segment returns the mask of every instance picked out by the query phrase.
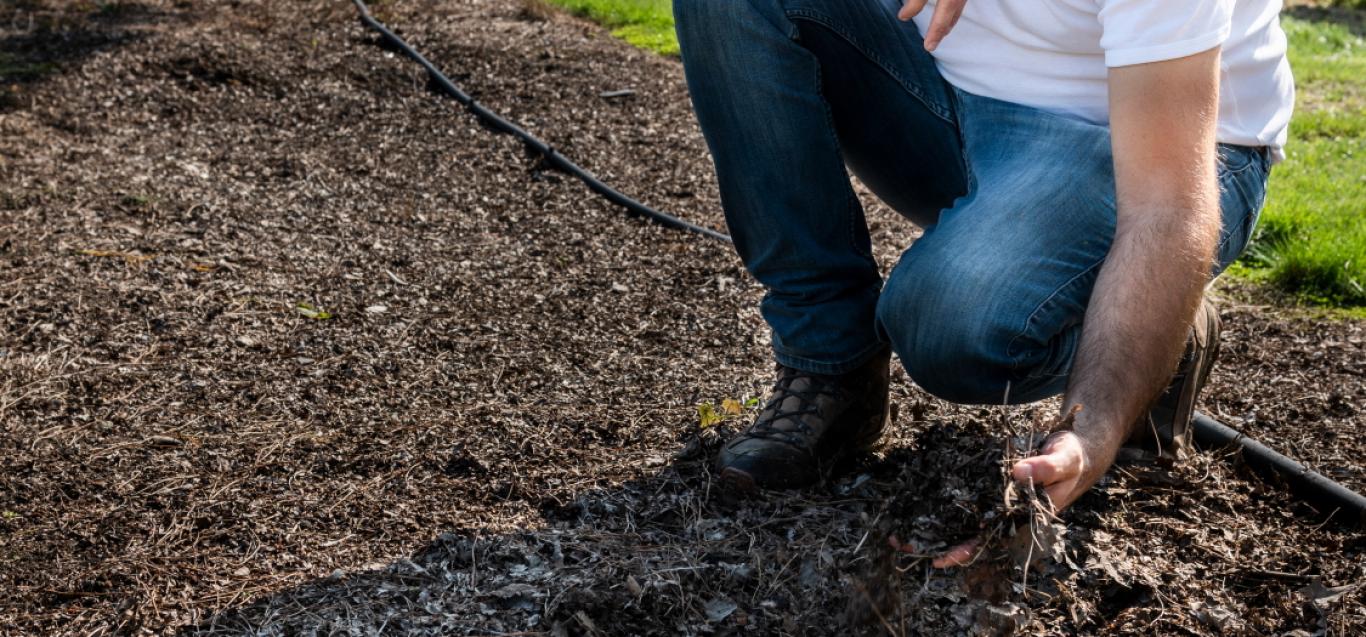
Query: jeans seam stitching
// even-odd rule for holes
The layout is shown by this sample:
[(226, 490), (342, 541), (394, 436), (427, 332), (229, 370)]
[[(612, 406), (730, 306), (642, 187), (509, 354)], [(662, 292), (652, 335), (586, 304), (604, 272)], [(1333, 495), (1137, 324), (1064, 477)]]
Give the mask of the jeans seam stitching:
[(1237, 176), (1251, 168), (1255, 162), (1260, 160), (1256, 157), (1248, 157), (1246, 162), (1242, 165), (1235, 168), (1229, 169), (1223, 160), (1222, 151), (1224, 150), (1220, 147), (1216, 152), (1216, 160), (1222, 170), (1220, 171), (1222, 175)]
[(861, 219), (861, 205), (858, 201), (856, 193), (853, 192), (851, 187), (846, 204), (846, 216), (848, 220), (849, 241), (852, 249), (861, 256), (872, 258), (871, 249), (866, 251), (861, 248), (858, 241), (858, 233), (857, 233), (859, 222), (863, 221), (866, 228), (866, 219)]
[(833, 23), (824, 15), (804, 9), (795, 9), (785, 12), (790, 19), (805, 19), (825, 27), (843, 39), (857, 51), (889, 76), (937, 117), (949, 124), (955, 124), (952, 113), (946, 112), (941, 105), (935, 104), (911, 83), (906, 80), (902, 75), (890, 67), (878, 56), (869, 52), (854, 39), (852, 35)]
[[(1246, 226), (1256, 218), (1265, 204), (1266, 194), (1266, 188), (1263, 187), (1259, 198), (1255, 205), (1249, 206), (1244, 211), (1239, 225)], [(1215, 252), (1216, 260), (1214, 267), (1218, 268), (1221, 264), (1217, 261), (1235, 234), (1234, 228), (1229, 228), (1227, 233), (1222, 237)], [(1255, 162), (1260, 160), (1254, 158), (1248, 162), (1248, 165), (1236, 172), (1231, 172), (1220, 176), (1236, 177), (1243, 172)], [(1242, 187), (1241, 180), (1231, 179), (1232, 183), (1238, 186), (1242, 194), (1246, 195), (1246, 189)], [(1251, 233), (1249, 229), (1247, 241), (1244, 246), (1244, 251), (1251, 240)]]
[[(837, 157), (841, 157), (843, 153), (829, 102), (823, 91), (823, 77), (820, 65), (818, 61), (814, 66), (815, 73), (813, 78), (816, 92), (820, 99), (828, 133), (832, 144), (836, 150)], [(857, 219), (854, 213), (855, 207), (858, 203), (857, 196), (848, 180), (846, 174), (846, 201), (843, 213), (846, 218), (849, 245), (858, 255), (871, 259), (871, 251), (865, 252), (858, 247), (855, 239)], [(837, 170), (844, 172), (848, 171), (845, 164), (837, 159)]]
[(964, 182), (965, 188), (964, 197), (969, 196), (974, 192), (976, 185), (976, 178), (969, 155), (969, 151), (967, 127), (963, 125), (962, 116), (964, 111), (960, 92), (955, 88), (950, 87), (949, 96), (952, 103), (955, 115), (955, 121), (951, 123), (958, 135), (960, 154), (965, 178)]

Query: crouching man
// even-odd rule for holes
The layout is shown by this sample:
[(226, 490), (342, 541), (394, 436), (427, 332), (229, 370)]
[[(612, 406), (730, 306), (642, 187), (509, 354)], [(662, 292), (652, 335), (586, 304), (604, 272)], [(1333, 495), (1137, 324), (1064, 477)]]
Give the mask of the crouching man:
[[(690, 0), (688, 0), (673, 0), (677, 27), (693, 105), (715, 162), (727, 222), (744, 265), (768, 290), (760, 309), (771, 330), (778, 379), (758, 419), (723, 448), (717, 461), (721, 478), (735, 489), (790, 488), (815, 483), (835, 460), (873, 445), (888, 422), (889, 353), (894, 350), (911, 378), (926, 391), (950, 401), (989, 404), (1029, 402), (1064, 393), (1064, 409), (1084, 405), (1071, 430), (1052, 434), (1039, 454), (1013, 466), (1014, 477), (1044, 484), (1055, 508), (1067, 507), (1101, 477), (1127, 442), (1171, 457), (1187, 446), (1193, 406), (1217, 352), (1220, 321), (1203, 295), (1208, 282), (1242, 253), (1263, 204), (1269, 167), (1281, 156), (1294, 95), (1277, 0)], [(925, 230), (882, 282), (848, 172), (854, 173), (882, 200)], [(960, 547), (939, 560), (940, 566), (963, 562), (970, 547)]]

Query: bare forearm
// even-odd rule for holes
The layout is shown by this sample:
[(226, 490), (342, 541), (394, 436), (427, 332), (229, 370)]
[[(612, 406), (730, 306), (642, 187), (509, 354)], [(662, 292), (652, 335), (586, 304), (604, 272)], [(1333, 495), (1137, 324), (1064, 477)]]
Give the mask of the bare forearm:
[[(1065, 399), (1065, 411), (1083, 405), (1070, 431), (1057, 431), (1046, 438), (1038, 454), (1016, 462), (1010, 471), (1018, 482), (1043, 486), (1055, 508), (1068, 507), (1106, 472), (1139, 418), (1173, 374), (1210, 272), (1221, 223), (1215, 164), (1215, 128), (1218, 105), (1219, 50), (1213, 49), (1183, 58), (1110, 70), (1111, 137), (1116, 179), (1117, 232), (1092, 292)], [(964, 563), (972, 558), (974, 547), (969, 543), (954, 548), (934, 562), (937, 567)]]
[(1176, 61), (1111, 70), (1112, 142), (1116, 175), (1117, 233), (1093, 292), (1066, 398), (1067, 405), (1082, 404), (1076, 431), (1093, 451), (1092, 463), (1108, 467), (1121, 443), (1129, 436), (1137, 419), (1167, 382), (1175, 367), (1211, 269), (1220, 223), (1215, 157), (1215, 123), (1218, 106), (1218, 53), (1217, 49)]
[[(1207, 151), (1209, 170), (1193, 177), (1186, 197), (1176, 198), (1164, 207), (1134, 202), (1124, 211), (1133, 213), (1117, 234), (1092, 295), (1065, 400), (1065, 413), (1078, 404), (1082, 405), (1070, 431), (1057, 432), (1046, 439), (1038, 455), (1021, 460), (1012, 467), (1012, 476), (1023, 483), (1043, 485), (1054, 507), (1065, 508), (1101, 477), (1114, 461), (1116, 453), (1133, 429), (1133, 424), (1169, 378), (1177, 362), (1210, 269), (1220, 223), (1211, 151)], [(977, 546), (972, 541), (955, 547), (934, 561), (936, 568), (962, 564), (971, 561)]]
[(1212, 166), (1183, 210), (1154, 210), (1138, 217), (1143, 220), (1119, 231), (1108, 258), (1099, 275), (1085, 319), (1083, 333), (1066, 397), (1066, 406), (1084, 405), (1075, 427), (1099, 455), (1092, 460), (1109, 466), (1115, 451), (1132, 432), (1132, 426), (1169, 379), (1180, 355), (1209, 274), (1220, 223)]

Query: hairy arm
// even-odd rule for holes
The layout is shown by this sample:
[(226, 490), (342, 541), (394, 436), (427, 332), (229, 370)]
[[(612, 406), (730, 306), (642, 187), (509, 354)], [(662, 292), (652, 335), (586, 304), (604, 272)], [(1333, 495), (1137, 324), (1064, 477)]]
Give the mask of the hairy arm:
[[(1070, 505), (1108, 470), (1139, 417), (1168, 382), (1178, 360), (1210, 272), (1221, 223), (1215, 161), (1215, 131), (1218, 106), (1219, 50), (1215, 49), (1185, 58), (1111, 69), (1109, 79), (1110, 114), (1118, 212), (1116, 235), (1093, 291), (1064, 403), (1064, 413), (1080, 403), (1074, 431), (1053, 435), (1039, 455), (1016, 463), (1012, 473), (1017, 480), (1044, 485), (1056, 509)], [(972, 558), (973, 547), (964, 544), (939, 559), (935, 565), (946, 566), (965, 562)]]

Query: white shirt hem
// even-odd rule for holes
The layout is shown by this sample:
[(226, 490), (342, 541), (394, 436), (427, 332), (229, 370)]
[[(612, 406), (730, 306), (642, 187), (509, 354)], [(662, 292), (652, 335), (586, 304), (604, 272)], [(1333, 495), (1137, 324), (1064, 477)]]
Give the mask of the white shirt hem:
[(1107, 67), (1120, 67), (1176, 59), (1209, 50), (1219, 46), (1229, 37), (1231, 30), (1230, 25), (1226, 25), (1217, 31), (1186, 40), (1148, 47), (1109, 50), (1105, 52), (1105, 62)]

